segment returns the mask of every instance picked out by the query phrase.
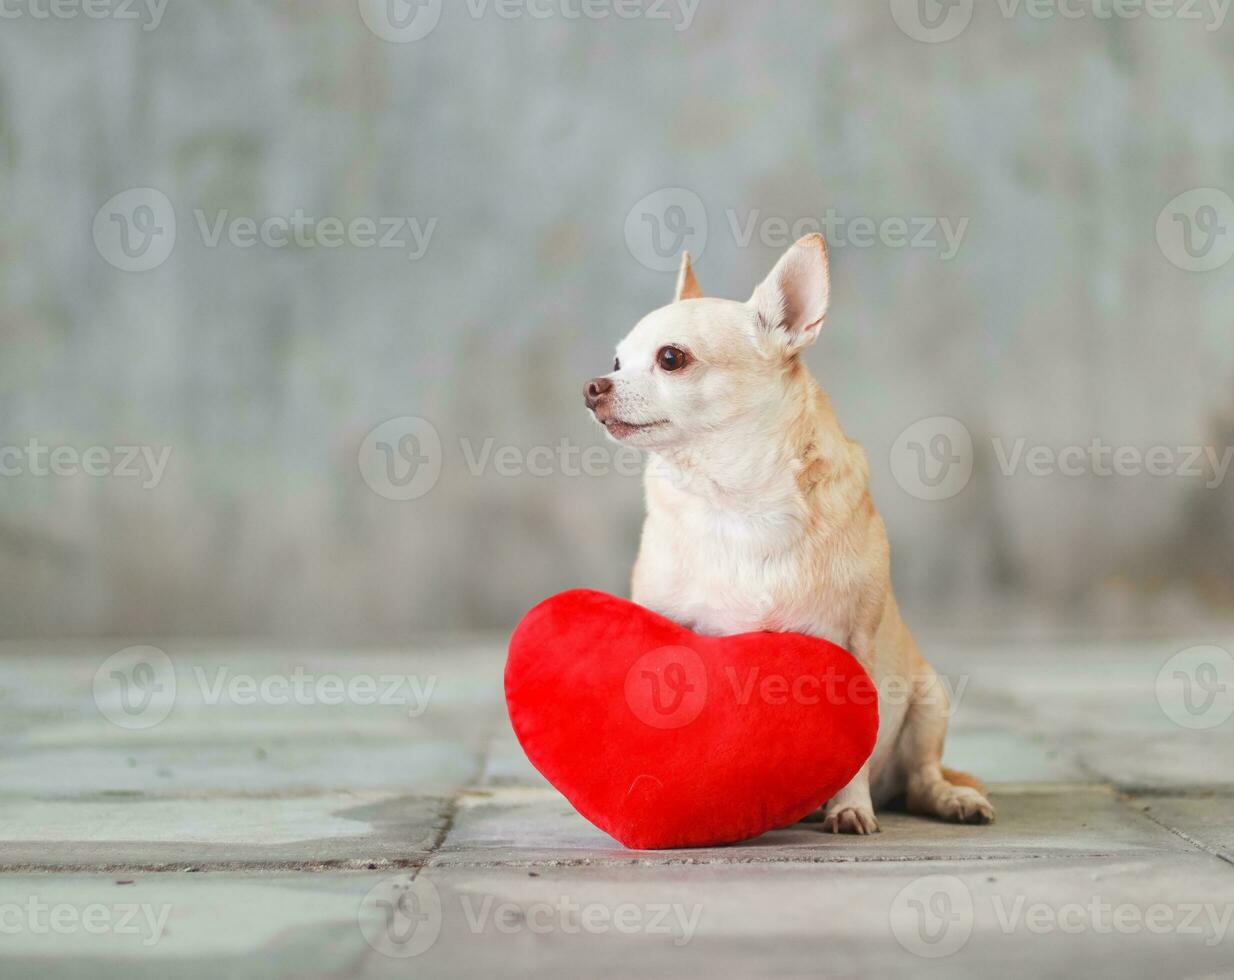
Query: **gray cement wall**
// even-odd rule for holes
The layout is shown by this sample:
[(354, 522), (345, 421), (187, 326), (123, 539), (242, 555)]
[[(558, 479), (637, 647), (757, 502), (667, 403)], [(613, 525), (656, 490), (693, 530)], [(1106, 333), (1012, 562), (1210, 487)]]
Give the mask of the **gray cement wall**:
[[(903, 2), (670, 3), (639, 19), (573, 17), (565, 0), (523, 8), (448, 0), (428, 36), (400, 44), (381, 4), (199, 2), (135, 8), (145, 20), (36, 18), (32, 0), (0, 25), (0, 415), (0, 588), (0, 635), (253, 633), (386, 639), (426, 630), (505, 626), (544, 594), (576, 585), (623, 590), (642, 510), (638, 478), (582, 468), (583, 448), (604, 445), (580, 406), (581, 382), (608, 369), (613, 345), (642, 314), (670, 298), (676, 248), (693, 247), (707, 291), (744, 299), (793, 233), (824, 226), (832, 240), (836, 305), (826, 334), (807, 359), (871, 458), (876, 498), (890, 528), (904, 604), (951, 623), (990, 618), (1010, 603), (1049, 623), (1093, 619), (1142, 626), (1231, 608), (1231, 483), (1189, 473), (1187, 449), (1234, 447), (1234, 201), (1232, 21), (1114, 17), (1005, 15), (1011, 2), (955, 6), (933, 35)], [(1159, 446), (1155, 476), (1113, 466), (1104, 449), (1145, 456)], [(121, 466), (125, 446), (145, 447), (153, 465)], [(263, 221), (300, 212), (300, 234), (281, 232)], [(397, 416), (427, 420), (422, 428), (373, 430)], [(379, 239), (398, 218), (397, 248), (376, 245), (361, 217)], [(1064, 457), (1069, 476), (1047, 464), (1070, 445), (1090, 452)]]

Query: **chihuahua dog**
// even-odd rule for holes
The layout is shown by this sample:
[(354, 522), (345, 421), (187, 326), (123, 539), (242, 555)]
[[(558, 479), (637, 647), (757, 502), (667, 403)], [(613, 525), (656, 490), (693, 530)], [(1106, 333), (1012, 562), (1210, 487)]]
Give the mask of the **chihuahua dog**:
[(940, 766), (949, 713), (946, 693), (901, 619), (890, 582), (888, 535), (871, 499), (866, 453), (844, 435), (826, 396), (803, 366), (800, 353), (817, 339), (828, 311), (830, 295), (829, 259), (820, 234), (799, 240), (745, 303), (703, 297), (687, 254), (683, 258), (675, 303), (644, 318), (618, 346), (613, 372), (586, 384), (585, 403), (612, 439), (650, 453), (645, 489), (647, 514), (631, 589), (634, 601), (704, 635), (725, 635), (762, 631), (797, 632), (824, 638), (851, 651), (881, 691), (877, 746), (859, 773), (820, 812), (826, 832), (868, 834), (879, 831), (874, 807), (903, 796), (909, 811), (961, 823), (990, 823), (995, 814), (978, 779)]

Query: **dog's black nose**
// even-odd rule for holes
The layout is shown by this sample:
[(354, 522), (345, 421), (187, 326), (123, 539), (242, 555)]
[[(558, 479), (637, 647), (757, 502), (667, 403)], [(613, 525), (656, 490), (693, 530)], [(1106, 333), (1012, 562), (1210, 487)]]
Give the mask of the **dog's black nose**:
[(613, 380), (606, 378), (597, 378), (592, 380), (586, 385), (584, 393), (587, 408), (594, 411), (599, 404), (613, 388)]

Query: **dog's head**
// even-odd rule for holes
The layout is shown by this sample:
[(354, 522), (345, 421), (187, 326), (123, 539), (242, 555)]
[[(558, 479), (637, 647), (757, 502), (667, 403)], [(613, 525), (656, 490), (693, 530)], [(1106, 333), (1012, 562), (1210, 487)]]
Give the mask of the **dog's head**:
[(747, 303), (703, 298), (687, 254), (683, 258), (675, 303), (646, 316), (618, 346), (613, 372), (588, 382), (584, 393), (587, 406), (612, 438), (642, 449), (663, 450), (685, 445), (702, 436), (724, 430), (740, 420), (756, 420), (779, 407), (799, 352), (816, 340), (827, 312), (830, 294), (828, 257), (823, 237), (814, 234), (794, 244)]

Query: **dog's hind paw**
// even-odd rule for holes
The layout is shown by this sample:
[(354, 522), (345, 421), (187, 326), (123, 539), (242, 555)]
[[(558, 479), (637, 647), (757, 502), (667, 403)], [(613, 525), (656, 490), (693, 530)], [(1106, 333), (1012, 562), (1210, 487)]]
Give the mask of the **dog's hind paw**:
[(969, 787), (953, 786), (948, 794), (936, 803), (935, 813), (940, 819), (957, 823), (981, 825), (994, 823), (996, 811), (983, 795), (976, 790)]

